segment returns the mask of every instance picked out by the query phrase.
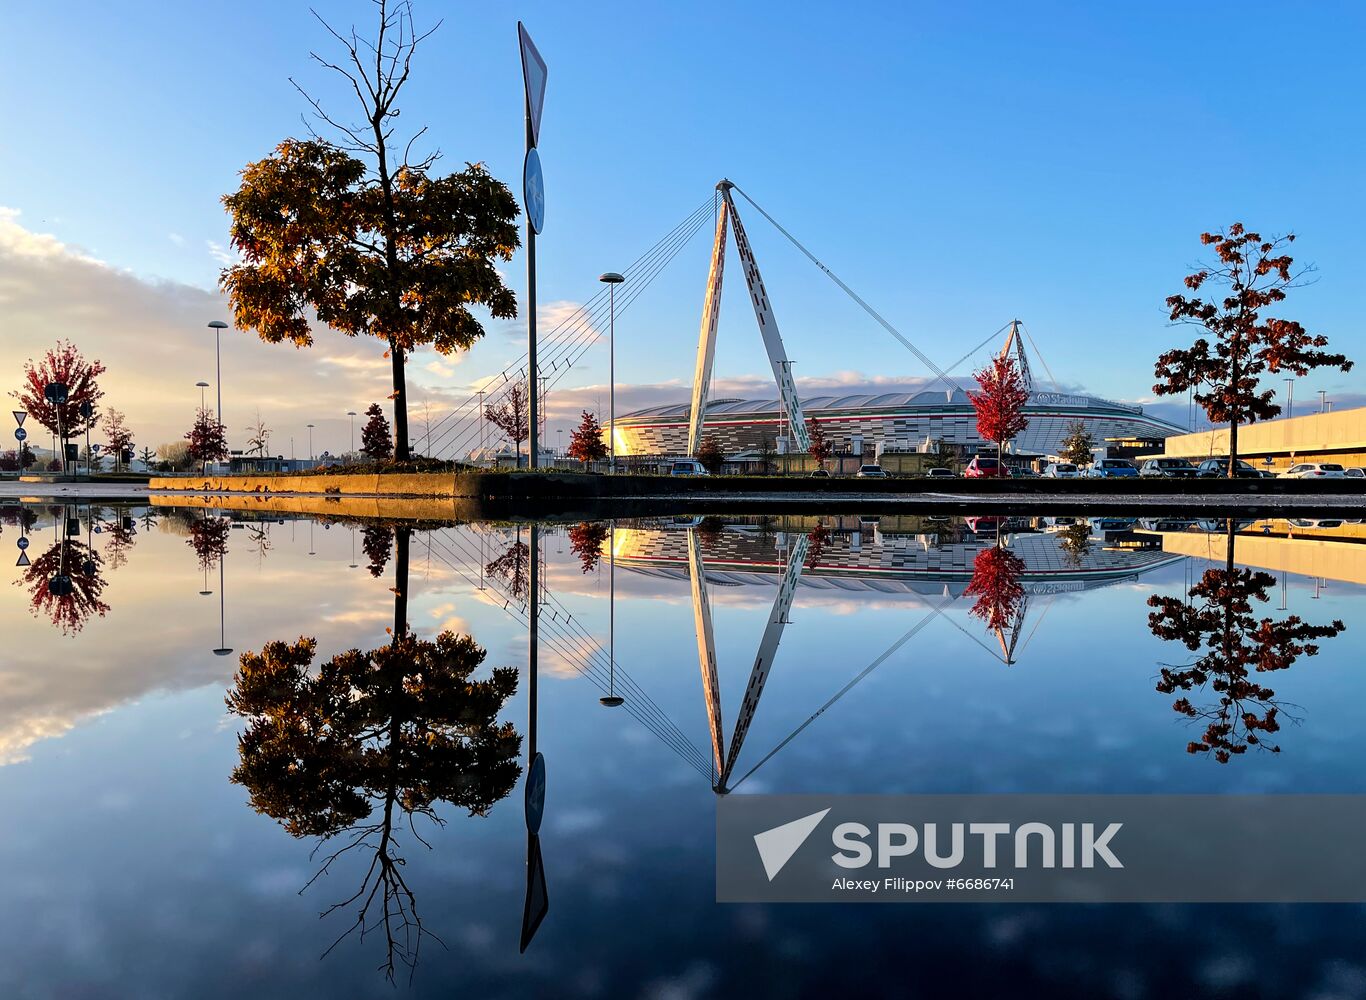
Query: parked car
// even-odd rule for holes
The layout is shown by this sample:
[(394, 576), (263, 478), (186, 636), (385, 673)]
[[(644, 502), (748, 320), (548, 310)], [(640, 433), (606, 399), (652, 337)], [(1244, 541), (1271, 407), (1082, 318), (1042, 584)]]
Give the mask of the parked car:
[(830, 473), (824, 469), (817, 469), (808, 474), (810, 478), (830, 478)]
[(1359, 467), (1348, 467), (1344, 469), (1344, 477), (1358, 479), (1366, 479), (1366, 470)]
[(1127, 477), (1138, 475), (1138, 469), (1126, 458), (1099, 458), (1092, 462), (1090, 468), (1086, 470), (1086, 475), (1093, 479), (1123, 479)]
[(1011, 470), (1010, 475), (1015, 478), (1021, 478), (1025, 479), (1040, 478), (1040, 474), (1032, 468), (1027, 466), (1022, 466)]
[(926, 475), (931, 478), (956, 478), (955, 474), (949, 469), (941, 467), (936, 467), (928, 470)]
[(1183, 478), (1194, 478), (1197, 473), (1196, 468), (1184, 458), (1164, 458), (1147, 459), (1139, 470), (1139, 476), (1144, 477)]
[(888, 478), (888, 474), (879, 465), (873, 464), (861, 465), (856, 475), (857, 478)]
[(670, 476), (708, 476), (710, 472), (697, 460), (680, 460), (672, 463), (670, 471)]
[(1049, 464), (1042, 475), (1047, 478), (1079, 478), (1081, 474), (1076, 464), (1060, 462)]
[(1008, 468), (994, 457), (982, 456), (977, 456), (967, 465), (964, 471), (964, 478), (1007, 478), (1011, 475)]
[[(1200, 478), (1227, 478), (1230, 459), (1226, 457), (1205, 459), (1197, 468), (1196, 475)], [(1263, 478), (1262, 473), (1245, 461), (1237, 460), (1235, 467), (1235, 478)]]
[(1292, 466), (1286, 471), (1281, 474), (1281, 478), (1299, 479), (1310, 478), (1346, 478), (1344, 467), (1334, 463), (1300, 463)]

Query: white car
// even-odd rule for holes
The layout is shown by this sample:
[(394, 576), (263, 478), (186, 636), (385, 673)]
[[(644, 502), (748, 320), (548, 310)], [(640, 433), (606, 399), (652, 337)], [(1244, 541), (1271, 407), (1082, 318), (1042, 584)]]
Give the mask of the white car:
[(861, 465), (856, 475), (857, 478), (888, 478), (888, 474), (878, 465)]
[(937, 467), (928, 469), (927, 476), (931, 478), (957, 478), (951, 470), (941, 467)]
[(1043, 476), (1047, 478), (1080, 478), (1081, 474), (1077, 466), (1071, 463), (1050, 463), (1044, 471)]
[(1342, 465), (1331, 463), (1301, 463), (1293, 466), (1281, 474), (1280, 478), (1346, 478), (1346, 474)]
[(1366, 470), (1359, 467), (1348, 467), (1344, 469), (1344, 474), (1347, 478), (1366, 479)]
[(697, 460), (682, 460), (671, 463), (670, 476), (708, 476), (709, 474), (705, 467)]

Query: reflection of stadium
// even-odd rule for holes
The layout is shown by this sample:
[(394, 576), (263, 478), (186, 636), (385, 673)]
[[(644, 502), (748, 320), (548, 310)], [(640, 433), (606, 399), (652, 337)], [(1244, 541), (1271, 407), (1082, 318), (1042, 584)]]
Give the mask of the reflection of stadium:
[[(1180, 558), (1135, 535), (1128, 520), (1090, 526), (1088, 544), (1068, 551), (1056, 519), (932, 519), (917, 517), (825, 518), (829, 535), (814, 557), (808, 550), (800, 583), (803, 588), (960, 596), (972, 577), (974, 560), (1003, 533), (1003, 544), (1026, 564), (1022, 583), (1027, 593), (1039, 595), (1083, 590), (1127, 580)], [(708, 581), (718, 585), (775, 585), (788, 561), (791, 546), (815, 525), (777, 531), (753, 521), (712, 522), (716, 530), (694, 529), (700, 536)], [(633, 571), (671, 578), (688, 578), (688, 526), (662, 524), (658, 527), (618, 528), (617, 562)]]

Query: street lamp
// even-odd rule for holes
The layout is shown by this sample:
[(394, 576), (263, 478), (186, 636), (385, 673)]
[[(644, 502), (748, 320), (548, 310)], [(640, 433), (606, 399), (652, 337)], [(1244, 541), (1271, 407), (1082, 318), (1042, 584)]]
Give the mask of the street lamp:
[(1326, 410), (1326, 390), (1317, 390), (1320, 397), (1320, 413), (1324, 413)]
[(1292, 416), (1293, 406), (1293, 385), (1295, 380), (1292, 378), (1285, 378), (1284, 380), (1287, 386), (1286, 406), (1285, 415), (1288, 420)]
[(312, 432), (315, 425), (310, 423), (306, 425), (309, 432), (309, 443), (310, 461), (314, 461), (314, 455), (313, 436)]
[(609, 442), (610, 448), (609, 473), (614, 475), (616, 470), (615, 455), (615, 385), (614, 362), (614, 306), (615, 286), (625, 281), (623, 274), (615, 272), (606, 272), (598, 279), (609, 286)]
[(355, 450), (354, 441), (354, 420), (357, 415), (356, 411), (346, 411), (350, 419), (350, 452), (354, 454)]
[(228, 325), (222, 321), (216, 320), (208, 323), (207, 327), (215, 331), (215, 339), (217, 379), (217, 421), (222, 424), (221, 393), (221, 330), (226, 329)]
[(202, 381), (196, 382), (196, 387), (201, 388), (201, 405), (200, 409), (203, 410), (205, 406), (205, 398), (204, 391), (209, 387), (209, 383)]

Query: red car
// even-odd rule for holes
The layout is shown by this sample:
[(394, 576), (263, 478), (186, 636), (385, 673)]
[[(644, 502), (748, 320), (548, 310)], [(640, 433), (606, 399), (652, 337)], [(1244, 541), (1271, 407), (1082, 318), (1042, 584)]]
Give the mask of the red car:
[(977, 456), (964, 469), (964, 478), (1010, 478), (1010, 469), (993, 457)]

